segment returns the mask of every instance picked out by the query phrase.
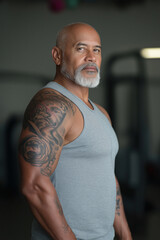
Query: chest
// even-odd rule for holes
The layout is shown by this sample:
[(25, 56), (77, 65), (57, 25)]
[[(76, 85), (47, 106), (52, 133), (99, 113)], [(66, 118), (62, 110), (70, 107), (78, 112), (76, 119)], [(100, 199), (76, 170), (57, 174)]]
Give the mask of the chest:
[[(75, 117), (68, 135), (67, 134), (67, 139), (68, 141), (66, 145), (67, 149), (71, 147), (72, 148), (73, 147), (74, 149), (79, 148), (77, 149), (82, 149), (82, 152), (91, 157), (92, 155), (92, 159), (96, 154), (98, 158), (101, 154), (102, 155), (106, 157), (107, 155), (111, 157), (113, 160), (118, 150), (118, 143), (116, 135), (110, 123), (105, 115), (98, 110), (96, 111), (83, 111), (83, 113), (79, 110), (78, 109)], [(73, 148), (72, 151), (73, 153)]]

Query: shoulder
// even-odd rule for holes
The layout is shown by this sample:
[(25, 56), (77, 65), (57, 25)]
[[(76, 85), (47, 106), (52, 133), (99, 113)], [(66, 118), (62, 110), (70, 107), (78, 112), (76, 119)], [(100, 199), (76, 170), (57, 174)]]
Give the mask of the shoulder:
[(108, 119), (111, 124), (112, 124), (111, 119), (107, 111), (101, 106), (95, 103), (94, 103), (99, 109)]
[(44, 120), (55, 118), (57, 122), (60, 121), (64, 120), (67, 116), (70, 117), (74, 116), (76, 109), (75, 105), (68, 99), (66, 97), (54, 90), (49, 88), (45, 88), (41, 90), (32, 98), (32, 99), (26, 109), (24, 116), (24, 125), (28, 120), (33, 121), (38, 121), (42, 123), (42, 120), (46, 119)]
[[(52, 107), (56, 105), (57, 107), (58, 105), (60, 109), (63, 109), (67, 111), (71, 111), (74, 114), (76, 108), (75, 107), (73, 103), (68, 99), (64, 96), (58, 92), (52, 89), (48, 88), (43, 88), (45, 89), (40, 90), (32, 99), (29, 105), (30, 106), (34, 106), (39, 107), (37, 106), (43, 105), (48, 107), (50, 106)], [(55, 108), (51, 108), (52, 110)]]

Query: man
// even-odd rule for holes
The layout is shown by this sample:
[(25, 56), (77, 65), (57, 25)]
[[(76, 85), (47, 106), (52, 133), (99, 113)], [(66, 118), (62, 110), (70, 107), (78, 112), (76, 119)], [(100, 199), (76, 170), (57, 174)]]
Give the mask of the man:
[(87, 24), (81, 23), (75, 23), (64, 27), (59, 33), (57, 37), (56, 45), (52, 50), (53, 59), (56, 65), (56, 74), (54, 80), (38, 92), (33, 98), (29, 104), (25, 112), (22, 132), (20, 137), (19, 152), (22, 180), (21, 179), (22, 191), (29, 203), (31, 209), (35, 218), (32, 228), (32, 240), (47, 240), (51, 239), (60, 240), (90, 239), (99, 240), (110, 240), (114, 238), (114, 229), (119, 239), (126, 240), (131, 240), (132, 238), (125, 216), (118, 182), (114, 174), (114, 163), (116, 154), (118, 150), (118, 145), (116, 136), (111, 126), (108, 114), (105, 110), (88, 99), (88, 88), (97, 86), (100, 78), (101, 54), (101, 44), (99, 35), (94, 28)]

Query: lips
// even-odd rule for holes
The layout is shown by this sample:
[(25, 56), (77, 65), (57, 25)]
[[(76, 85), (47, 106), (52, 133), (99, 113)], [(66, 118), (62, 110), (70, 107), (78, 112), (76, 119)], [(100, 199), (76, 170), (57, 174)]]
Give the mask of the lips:
[(97, 68), (93, 66), (90, 66), (83, 68), (83, 70), (92, 71), (96, 71), (97, 73)]

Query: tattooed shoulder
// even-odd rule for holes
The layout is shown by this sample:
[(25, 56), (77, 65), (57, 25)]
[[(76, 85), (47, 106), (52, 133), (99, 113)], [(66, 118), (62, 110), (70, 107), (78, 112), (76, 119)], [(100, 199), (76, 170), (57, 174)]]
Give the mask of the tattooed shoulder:
[[(63, 120), (67, 113), (70, 114), (74, 115), (76, 110), (76, 108), (74, 104), (68, 99), (62, 95), (57, 93), (53, 90), (49, 90), (43, 89), (35, 95), (36, 96), (32, 99), (25, 112), (23, 125), (25, 129), (28, 125), (28, 121), (33, 121), (41, 125), (42, 124), (43, 125), (41, 120), (48, 120), (52, 118), (54, 119), (55, 115), (59, 116), (59, 120)], [(50, 123), (45, 121), (43, 121), (48, 124)]]
[(31, 101), (26, 110), (24, 116), (23, 127), (24, 129), (28, 128), (29, 132), (26, 137), (22, 139), (19, 146), (20, 152), (24, 160), (34, 166), (39, 167), (42, 174), (48, 176), (52, 174), (53, 165), (57, 157), (59, 152), (62, 147), (66, 129), (65, 128), (63, 123), (66, 116), (68, 114), (73, 116), (75, 114), (76, 108), (72, 102), (68, 99), (52, 90), (43, 89), (35, 95), (35, 96)]

